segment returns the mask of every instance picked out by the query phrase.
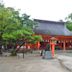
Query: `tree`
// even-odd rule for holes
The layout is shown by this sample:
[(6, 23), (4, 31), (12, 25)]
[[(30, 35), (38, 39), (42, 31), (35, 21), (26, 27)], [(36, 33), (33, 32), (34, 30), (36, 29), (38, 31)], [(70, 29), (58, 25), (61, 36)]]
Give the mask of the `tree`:
[(35, 29), (33, 28), (37, 27), (37, 24), (34, 20), (30, 19), (30, 16), (26, 14), (22, 14), (21, 21), (23, 26), (26, 27), (30, 29)]
[(14, 33), (12, 32), (19, 30), (17, 29), (21, 29), (21, 23), (19, 19), (19, 12), (10, 7), (6, 7), (8, 8), (4, 7), (4, 5), (0, 4), (0, 49), (2, 47), (3, 43), (7, 43), (5, 42), (9, 43), (9, 42), (14, 40), (18, 37), (13, 36)]
[(5, 8), (4, 5), (0, 4), (0, 39), (1, 45), (4, 39), (3, 38), (3, 33), (5, 35), (6, 33), (6, 36), (8, 32), (8, 34), (13, 32), (14, 32), (14, 31), (19, 29), (21, 26), (20, 21), (18, 17), (19, 17), (19, 12), (14, 10), (14, 9), (9, 7)]
[[(16, 44), (19, 40), (20, 41), (21, 38), (22, 42), (20, 46), (21, 48), (22, 44), (23, 46), (25, 42), (28, 42), (32, 40), (31, 37), (32, 39), (32, 35), (33, 33), (32, 32), (28, 32), (28, 31), (24, 29), (20, 29), (20, 30), (15, 31), (11, 33), (4, 33), (3, 35), (3, 39), (10, 43), (11, 42), (13, 46), (12, 54), (10, 55), (16, 55)], [(23, 54), (24, 54), (24, 53), (23, 52)]]
[(67, 27), (71, 32), (72, 30), (72, 13), (66, 18), (67, 22)]
[(18, 11), (16, 11), (12, 8), (8, 7), (9, 8), (5, 8), (5, 7), (1, 5), (0, 8), (1, 12), (0, 10), (0, 38), (2, 38), (2, 35), (7, 32), (9, 33), (13, 32), (13, 31), (18, 29), (20, 26), (20, 22), (18, 18), (19, 14), (18, 15)]
[[(32, 42), (34, 40), (35, 41), (36, 40), (37, 42), (38, 39), (35, 39), (36, 37), (32, 35), (34, 34), (33, 29), (33, 28), (37, 26), (36, 25), (37, 23), (30, 19), (28, 18), (31, 17), (25, 14), (23, 14), (20, 18), (19, 13), (19, 11), (17, 11), (13, 8), (9, 7), (6, 8), (5, 6), (0, 4), (0, 43), (2, 47), (4, 41), (6, 44), (11, 42), (13, 45), (14, 50), (15, 48), (15, 46), (18, 40), (19, 41), (21, 39), (26, 42)], [(40, 36), (38, 37), (39, 38), (40, 38)]]

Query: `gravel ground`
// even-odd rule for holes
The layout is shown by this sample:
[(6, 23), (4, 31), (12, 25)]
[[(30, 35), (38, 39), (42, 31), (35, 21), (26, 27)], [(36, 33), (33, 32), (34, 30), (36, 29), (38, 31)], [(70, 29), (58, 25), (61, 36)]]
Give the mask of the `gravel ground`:
[(60, 65), (58, 60), (56, 59), (48, 59), (50, 60), (42, 59), (42, 57), (38, 54), (25, 54), (25, 56), (23, 60), (21, 53), (19, 56), (15, 57), (0, 57), (0, 72), (69, 72), (67, 70)]

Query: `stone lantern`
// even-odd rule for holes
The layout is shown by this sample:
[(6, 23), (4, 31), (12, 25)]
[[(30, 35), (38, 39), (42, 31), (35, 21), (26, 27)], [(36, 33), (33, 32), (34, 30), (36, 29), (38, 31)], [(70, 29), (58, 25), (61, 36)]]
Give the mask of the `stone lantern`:
[(54, 55), (55, 47), (57, 40), (55, 37), (51, 37), (53, 38), (50, 38), (50, 44), (51, 48), (52, 58), (54, 58)]

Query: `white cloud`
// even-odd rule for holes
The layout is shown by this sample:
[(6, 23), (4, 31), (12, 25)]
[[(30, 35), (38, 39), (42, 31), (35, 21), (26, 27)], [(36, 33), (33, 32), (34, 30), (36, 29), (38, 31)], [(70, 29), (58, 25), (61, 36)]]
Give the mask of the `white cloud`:
[(21, 9), (21, 13), (23, 13), (23, 12), (28, 14), (31, 15), (32, 18), (44, 19), (49, 20), (57, 20), (64, 19), (68, 14), (72, 12), (72, 0), (4, 0), (4, 2), (6, 6), (10, 6), (16, 8), (17, 9)]

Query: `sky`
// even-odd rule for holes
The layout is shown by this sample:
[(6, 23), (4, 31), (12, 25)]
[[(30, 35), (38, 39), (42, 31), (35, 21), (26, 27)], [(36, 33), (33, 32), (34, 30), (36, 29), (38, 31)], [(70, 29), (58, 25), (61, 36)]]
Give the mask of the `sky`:
[(3, 4), (4, 2), (5, 6), (10, 7), (12, 7), (16, 9), (21, 9), (20, 13), (25, 13), (31, 16), (31, 18), (36, 19), (48, 20), (59, 21), (60, 20), (64, 20), (71, 12), (72, 14), (72, 0), (3, 0)]

